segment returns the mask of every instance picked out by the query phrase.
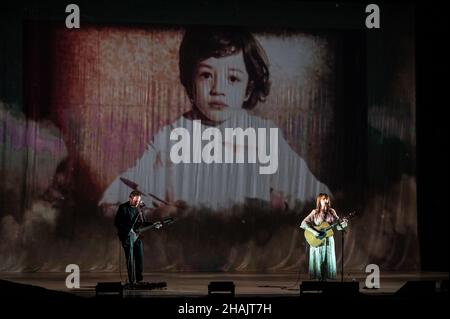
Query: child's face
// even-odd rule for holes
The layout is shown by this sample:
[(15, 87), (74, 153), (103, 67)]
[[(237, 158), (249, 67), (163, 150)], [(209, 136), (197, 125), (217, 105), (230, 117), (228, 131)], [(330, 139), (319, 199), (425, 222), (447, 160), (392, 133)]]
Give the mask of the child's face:
[(245, 65), (242, 52), (233, 55), (217, 58), (212, 57), (199, 62), (194, 72), (193, 87), (194, 103), (200, 112), (210, 120), (217, 123), (225, 121), (231, 117), (235, 112), (239, 112), (242, 108), (243, 104), (248, 98), (246, 94), (248, 81), (248, 74)]

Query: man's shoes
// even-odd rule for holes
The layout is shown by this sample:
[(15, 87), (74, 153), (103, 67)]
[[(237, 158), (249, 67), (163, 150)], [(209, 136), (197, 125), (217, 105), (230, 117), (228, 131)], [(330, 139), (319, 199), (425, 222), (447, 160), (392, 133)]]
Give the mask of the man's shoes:
[(160, 289), (164, 289), (167, 287), (167, 283), (165, 282), (160, 282), (152, 283), (144, 281), (138, 281), (138, 282), (131, 284), (129, 283), (125, 284), (123, 288), (129, 290), (145, 290)]
[(126, 283), (123, 288), (124, 289), (131, 290), (135, 289), (135, 285), (131, 283)]
[(147, 282), (141, 281), (137, 281), (139, 282), (131, 283), (126, 283), (123, 288), (125, 289), (132, 290), (141, 289), (147, 286), (148, 284)]

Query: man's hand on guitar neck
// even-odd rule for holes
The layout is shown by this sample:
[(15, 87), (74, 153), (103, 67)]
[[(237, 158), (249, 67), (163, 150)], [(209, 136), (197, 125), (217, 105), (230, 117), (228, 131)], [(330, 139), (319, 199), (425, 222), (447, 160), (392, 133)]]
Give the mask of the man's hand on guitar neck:
[(163, 227), (162, 223), (158, 221), (159, 222), (154, 223), (154, 225), (156, 229), (161, 229), (159, 228)]

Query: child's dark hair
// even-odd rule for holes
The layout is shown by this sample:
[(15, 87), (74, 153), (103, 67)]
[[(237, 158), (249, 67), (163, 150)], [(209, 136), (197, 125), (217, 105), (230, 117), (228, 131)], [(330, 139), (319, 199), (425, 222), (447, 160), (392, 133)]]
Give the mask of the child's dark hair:
[(254, 107), (258, 101), (264, 101), (270, 90), (269, 72), (267, 58), (264, 51), (252, 34), (244, 29), (236, 27), (215, 27), (197, 26), (186, 29), (179, 51), (179, 63), (180, 79), (188, 94), (191, 99), (193, 98), (193, 88), (192, 86), (193, 74), (198, 63), (203, 60), (213, 57), (218, 58), (232, 55), (242, 51), (246, 68), (249, 76), (249, 83), (247, 89), (247, 94), (250, 94), (248, 99), (243, 103), (243, 108), (250, 109)]

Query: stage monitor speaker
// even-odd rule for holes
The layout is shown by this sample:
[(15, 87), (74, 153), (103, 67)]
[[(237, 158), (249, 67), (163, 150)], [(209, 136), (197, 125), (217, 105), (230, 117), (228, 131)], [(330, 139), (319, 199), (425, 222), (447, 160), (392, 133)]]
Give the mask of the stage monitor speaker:
[(408, 296), (416, 296), (431, 295), (436, 293), (437, 291), (437, 285), (436, 281), (425, 280), (423, 281), (409, 281), (404, 284), (396, 293), (397, 295)]
[(439, 283), (438, 291), (442, 293), (448, 293), (448, 282), (450, 281), (446, 280), (444, 280), (440, 282)]
[(123, 296), (123, 287), (121, 282), (98, 282), (97, 286), (96, 287), (96, 297), (113, 297), (122, 298)]
[(234, 297), (235, 295), (235, 287), (234, 282), (230, 281), (217, 281), (215, 282), (210, 282), (208, 286), (208, 295), (211, 296), (229, 296)]
[(359, 294), (359, 282), (355, 281), (347, 282), (339, 282), (317, 281), (303, 281), (300, 285), (300, 295), (311, 294), (320, 294), (333, 295), (341, 297), (358, 296)]

